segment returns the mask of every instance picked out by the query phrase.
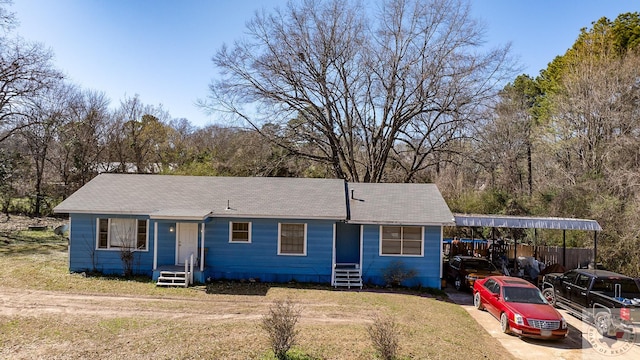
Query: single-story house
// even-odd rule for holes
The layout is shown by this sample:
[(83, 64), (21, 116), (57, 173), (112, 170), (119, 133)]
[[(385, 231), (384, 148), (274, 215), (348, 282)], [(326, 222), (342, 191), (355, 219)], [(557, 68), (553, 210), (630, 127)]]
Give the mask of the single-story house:
[(72, 272), (96, 271), (108, 274), (136, 273), (150, 276), (161, 285), (181, 282), (185, 276), (196, 282), (203, 282), (207, 279), (254, 279), (266, 282), (303, 282), (330, 283), (335, 286), (360, 286), (364, 283), (384, 285), (384, 272), (400, 262), (405, 269), (416, 273), (402, 285), (440, 288), (442, 273), (442, 227), (454, 225), (454, 217), (435, 184), (352, 183), (336, 179), (180, 176), (164, 175), (100, 174), (57, 206), (54, 212), (70, 214), (69, 267)]

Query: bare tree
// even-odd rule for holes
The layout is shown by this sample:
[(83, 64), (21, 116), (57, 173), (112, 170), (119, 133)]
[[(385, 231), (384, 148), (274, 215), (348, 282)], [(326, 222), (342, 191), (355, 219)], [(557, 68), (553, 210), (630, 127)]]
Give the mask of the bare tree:
[(0, 204), (1, 210), (9, 219), (9, 211), (12, 199), (19, 194), (19, 188), (18, 184), (22, 183), (22, 179), (26, 177), (27, 162), (22, 154), (12, 143), (12, 141), (5, 141), (0, 149)]
[(114, 170), (121, 172), (126, 172), (128, 163), (135, 164), (137, 173), (153, 172), (157, 170), (151, 165), (161, 162), (161, 157), (157, 154), (161, 153), (160, 149), (168, 144), (168, 127), (164, 122), (168, 122), (169, 116), (160, 106), (144, 105), (137, 94), (133, 97), (122, 100), (120, 108), (115, 113), (108, 135), (108, 141), (109, 151), (107, 155), (107, 162), (117, 160), (119, 168)]
[[(614, 181), (611, 185), (628, 178), (622, 171), (637, 173), (640, 162), (637, 155), (640, 150), (640, 136), (638, 132), (640, 125), (640, 112), (637, 105), (640, 100), (640, 87), (637, 80), (637, 68), (640, 63), (640, 56), (633, 53), (621, 58), (601, 58), (587, 57), (568, 66), (562, 80), (562, 90), (553, 96), (554, 106), (548, 132), (544, 143), (555, 156), (557, 177), (564, 179), (564, 184), (573, 185), (585, 179), (610, 178)], [(638, 180), (632, 182), (637, 185)]]
[(69, 122), (59, 127), (57, 134), (57, 140), (53, 149), (50, 161), (57, 171), (64, 187), (63, 198), (87, 182), (96, 174), (96, 166), (105, 147), (107, 125), (109, 120), (110, 114), (108, 107), (109, 101), (104, 93), (90, 90), (77, 90), (69, 94), (71, 98), (67, 102), (68, 106)]
[(165, 151), (159, 153), (160, 160), (163, 165), (166, 165), (167, 170), (178, 167), (191, 160), (194, 154), (190, 141), (196, 131), (196, 127), (191, 124), (186, 118), (181, 118), (177, 119), (172, 119), (167, 125), (167, 145)]
[[(12, 39), (5, 37), (0, 37), (0, 142), (5, 140), (14, 133), (32, 124), (27, 120), (28, 110), (26, 103), (39, 92), (52, 86), (63, 76), (51, 66), (52, 53), (39, 44), (27, 42), (19, 38)], [(6, 14), (5, 9), (0, 6), (0, 18), (4, 18)]]
[[(257, 176), (291, 176), (314, 175), (314, 168), (303, 161), (299, 164), (281, 148), (275, 145), (255, 130), (210, 125), (200, 129), (194, 130), (190, 135), (184, 136), (175, 150), (179, 149), (183, 156), (176, 159), (175, 173), (195, 175)], [(268, 125), (260, 129), (263, 133), (272, 131)]]
[(6, 8), (13, 3), (12, 0), (0, 0), (0, 29), (3, 33), (0, 37), (4, 35), (10, 31), (15, 27), (16, 23), (16, 19), (15, 14)]
[[(269, 14), (260, 12), (247, 26), (248, 38), (237, 42), (230, 48), (223, 46), (212, 59), (224, 76), (211, 84), (209, 100), (200, 103), (212, 111), (223, 111), (245, 121), (259, 132), (266, 121), (279, 125), (283, 131), (264, 135), (291, 153), (331, 165), (334, 176), (354, 181), (377, 182), (385, 180), (385, 170), (391, 158), (404, 170), (404, 181), (411, 181), (416, 173), (433, 164), (432, 153), (446, 150), (447, 142), (467, 135), (466, 128), (504, 79), (509, 47), (499, 48), (483, 53), (479, 49), (482, 39), (482, 27), (469, 16), (468, 4), (457, 0), (393, 0), (380, 2), (377, 13), (357, 2), (329, 1), (290, 2), (286, 9)], [(297, 132), (297, 140), (285, 137)]]
[(486, 169), (492, 180), (490, 186), (518, 195), (526, 194), (531, 197), (533, 190), (532, 161), (533, 135), (535, 128), (534, 104), (540, 92), (534, 80), (525, 75), (520, 75), (514, 82), (509, 84), (500, 92), (496, 106), (488, 117), (487, 121), (482, 123), (476, 136), (474, 159)]
[(30, 99), (28, 106), (29, 111), (24, 120), (30, 126), (19, 126), (20, 130), (20, 135), (25, 139), (34, 169), (34, 207), (33, 212), (35, 216), (40, 216), (42, 203), (45, 195), (43, 188), (45, 176), (45, 168), (48, 163), (51, 148), (54, 144), (59, 126), (60, 127), (68, 121), (69, 117), (69, 99), (73, 97), (74, 88), (61, 82), (54, 88), (52, 88), (36, 97)]

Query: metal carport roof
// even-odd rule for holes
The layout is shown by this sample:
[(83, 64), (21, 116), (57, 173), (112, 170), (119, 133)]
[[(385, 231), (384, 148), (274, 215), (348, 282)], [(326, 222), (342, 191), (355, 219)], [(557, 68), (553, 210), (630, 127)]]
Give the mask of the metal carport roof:
[[(563, 249), (566, 249), (566, 243), (565, 230), (575, 230), (594, 231), (594, 239), (593, 256), (594, 262), (597, 262), (597, 232), (603, 230), (596, 220), (549, 217), (536, 217), (518, 216), (496, 215), (460, 214), (454, 214), (456, 226), (479, 227), (514, 228), (553, 229), (563, 230)], [(566, 265), (565, 253), (567, 252), (563, 250), (563, 265)]]
[(596, 220), (548, 217), (536, 217), (518, 216), (494, 215), (459, 214), (454, 214), (456, 226), (481, 227), (523, 228), (544, 229), (576, 230), (599, 231), (603, 230)]

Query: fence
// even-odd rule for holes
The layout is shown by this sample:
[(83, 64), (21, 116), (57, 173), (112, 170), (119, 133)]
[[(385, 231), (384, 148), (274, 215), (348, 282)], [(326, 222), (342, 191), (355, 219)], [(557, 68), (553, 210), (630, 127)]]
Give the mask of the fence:
[[(587, 264), (593, 260), (593, 249), (587, 248), (565, 248), (566, 252), (564, 256), (566, 259), (566, 264), (563, 266), (568, 269), (576, 268), (582, 265)], [(556, 246), (538, 246), (538, 260), (543, 262), (546, 264), (563, 264), (563, 248)]]
[[(566, 253), (563, 255), (563, 248), (559, 246), (535, 246), (523, 244), (518, 244), (517, 247), (511, 244), (503, 245), (501, 250), (507, 258), (512, 259), (516, 256), (528, 256), (535, 257), (537, 260), (546, 264), (560, 264), (569, 269), (578, 267), (591, 261), (593, 257), (593, 249), (587, 248), (566, 248)], [(485, 242), (461, 242), (452, 244), (445, 244), (445, 253), (449, 253), (451, 256), (459, 254), (488, 257), (489, 253), (489, 245)], [(565, 262), (563, 265), (563, 258)]]

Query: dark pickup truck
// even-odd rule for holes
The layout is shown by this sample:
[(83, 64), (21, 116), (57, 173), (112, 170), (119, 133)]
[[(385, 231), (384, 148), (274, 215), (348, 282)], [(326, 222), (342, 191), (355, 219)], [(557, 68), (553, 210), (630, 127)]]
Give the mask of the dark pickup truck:
[(542, 292), (546, 299), (553, 305), (564, 309), (588, 322), (593, 323), (600, 334), (604, 336), (615, 336), (619, 331), (634, 332), (633, 326), (640, 326), (640, 289), (638, 283), (632, 278), (612, 272), (603, 270), (575, 269), (562, 273), (552, 273), (544, 276), (542, 284)]

